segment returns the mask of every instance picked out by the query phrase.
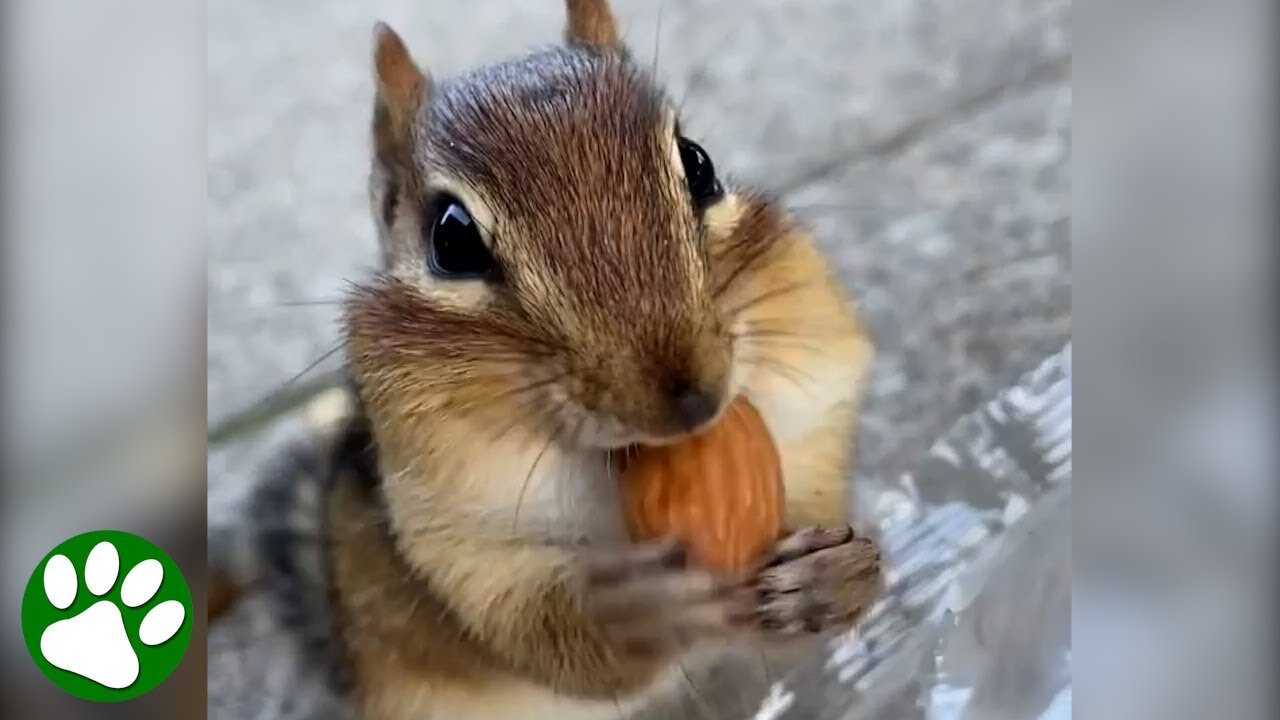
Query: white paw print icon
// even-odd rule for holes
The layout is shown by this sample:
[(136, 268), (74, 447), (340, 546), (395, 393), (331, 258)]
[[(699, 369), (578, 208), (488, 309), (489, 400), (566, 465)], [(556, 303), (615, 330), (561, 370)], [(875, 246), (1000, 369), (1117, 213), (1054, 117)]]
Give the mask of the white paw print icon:
[[(75, 616), (55, 622), (46, 628), (40, 638), (40, 650), (46, 660), (55, 667), (79, 675), (110, 689), (125, 689), (137, 680), (139, 673), (139, 658), (127, 633), (121, 609), (114, 600), (103, 598)], [(175, 636), (185, 620), (185, 607), (177, 600), (168, 600), (151, 607), (138, 626), (138, 640), (148, 646), (160, 645)], [(103, 597), (115, 586), (120, 570), (119, 553), (112, 543), (104, 541), (94, 546), (87, 558), (84, 569), (85, 588), (95, 597)], [(120, 591), (120, 601), (130, 608), (139, 607), (153, 600), (162, 583), (165, 571), (158, 560), (146, 559), (134, 566), (124, 578)], [(43, 582), (45, 593), (50, 603), (60, 611), (72, 606), (78, 591), (77, 573), (71, 561), (65, 555), (59, 554), (50, 558), (44, 569)]]

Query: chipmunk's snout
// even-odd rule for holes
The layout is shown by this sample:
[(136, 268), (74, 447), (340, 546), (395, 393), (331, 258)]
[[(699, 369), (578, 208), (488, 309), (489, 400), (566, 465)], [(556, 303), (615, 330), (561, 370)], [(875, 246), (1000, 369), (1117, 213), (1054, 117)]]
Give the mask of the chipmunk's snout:
[(729, 346), (715, 333), (707, 333), (681, 360), (663, 364), (648, 387), (647, 402), (642, 400), (642, 406), (650, 408), (647, 427), (657, 438), (673, 438), (699, 431), (713, 421), (728, 403), (730, 366)]
[(718, 389), (702, 387), (686, 379), (681, 378), (672, 383), (668, 391), (671, 399), (672, 414), (676, 424), (686, 431), (693, 431), (698, 429), (716, 416), (723, 404), (723, 393)]
[(597, 353), (573, 353), (567, 369), (565, 391), (589, 416), (586, 435), (605, 447), (621, 446), (633, 443), (662, 444), (696, 433), (713, 423), (727, 405), (732, 394), (732, 346), (720, 328), (704, 328), (686, 335), (683, 340), (672, 342), (672, 333), (666, 330), (646, 342), (644, 331), (634, 332), (635, 325), (629, 325), (633, 331), (620, 337), (615, 333), (610, 341), (578, 345), (596, 347)]

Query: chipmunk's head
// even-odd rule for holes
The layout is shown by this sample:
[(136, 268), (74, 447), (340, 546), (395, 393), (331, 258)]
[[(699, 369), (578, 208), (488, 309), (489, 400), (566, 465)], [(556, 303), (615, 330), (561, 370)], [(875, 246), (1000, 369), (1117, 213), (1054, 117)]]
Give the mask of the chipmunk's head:
[(383, 272), (376, 281), (355, 291), (346, 315), (352, 371), (371, 405), (395, 403), (403, 412), (474, 413), (552, 428), (574, 442), (603, 447), (676, 438), (710, 423), (730, 400), (734, 356), (729, 330), (716, 308), (718, 275), (710, 269), (709, 249), (738, 215), (736, 197), (726, 192), (707, 153), (685, 135), (669, 102), (622, 46), (605, 1), (569, 0), (566, 44), (443, 82), (432, 79), (415, 64), (399, 37), (384, 25), (377, 29), (375, 60), (377, 88), (373, 123), (374, 163), (370, 195), (380, 233)]

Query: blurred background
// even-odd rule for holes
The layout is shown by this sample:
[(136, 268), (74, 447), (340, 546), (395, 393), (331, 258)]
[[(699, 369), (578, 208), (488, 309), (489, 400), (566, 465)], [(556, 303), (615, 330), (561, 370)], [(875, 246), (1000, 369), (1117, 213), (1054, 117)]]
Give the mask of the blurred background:
[[(1088, 381), (1080, 391), (1085, 479), (1074, 527), (1076, 576), (1049, 575), (1074, 590), (1082, 715), (1100, 718), (1260, 717), (1269, 664), (1260, 643), (1273, 614), (1265, 603), (1274, 530), (1271, 432), (1266, 411), (1275, 365), (1257, 359), (1275, 315), (1254, 312), (1270, 264), (1261, 224), (1266, 88), (1259, 71), (1272, 4), (1246, 0), (1153, 6), (1132, 0), (1075, 7), (1055, 0), (614, 0), (628, 43), (684, 105), (687, 126), (726, 174), (777, 193), (814, 228), (875, 333), (879, 352), (861, 428), (857, 486), (870, 497), (917, 476), (933, 443), (1074, 338)], [(336, 357), (311, 367), (337, 340), (331, 301), (375, 259), (366, 200), (370, 28), (378, 18), (392, 23), (424, 66), (440, 76), (557, 40), (562, 22), (561, 2), (220, 0), (203, 9), (165, 0), (15, 0), (4, 5), (6, 336), (3, 617), (13, 618), (31, 567), (57, 542), (80, 531), (109, 526), (143, 533), (171, 551), (200, 595), (204, 525), (233, 521), (237, 503), (265, 457), (300, 426), (288, 409), (332, 378)], [(244, 686), (215, 668), (197, 641), (179, 674), (154, 695), (124, 707), (91, 706), (63, 696), (36, 673), (11, 621), (0, 623), (6, 695), (0, 717), (100, 717), (245, 716)], [(989, 622), (1009, 626), (1022, 588), (1015, 580)], [(1019, 568), (1071, 561), (1069, 549), (1051, 543)], [(1070, 494), (1056, 499), (1056, 538), (1071, 524)], [(921, 705), (910, 717), (962, 717)], [(1073, 153), (1073, 133), (1089, 138), (1087, 153)], [(1029, 717), (987, 709), (964, 717)]]
[(60, 541), (85, 531), (108, 528), (139, 532), (165, 549), (185, 569), (193, 595), (202, 595), (205, 495), (203, 468), (204, 225), (204, 18), (198, 9), (162, 0), (64, 1), (17, 0), (0, 5), (0, 46), (3, 50), (3, 212), (5, 319), (4, 466), (2, 502), (5, 536), (0, 597), (0, 661), (6, 690), (0, 703), (2, 717), (122, 717), (199, 716), (204, 706), (204, 641), (196, 638), (178, 672), (150, 696), (118, 706), (95, 705), (66, 696), (36, 670), (19, 633), (19, 605), (29, 577), (42, 558)]

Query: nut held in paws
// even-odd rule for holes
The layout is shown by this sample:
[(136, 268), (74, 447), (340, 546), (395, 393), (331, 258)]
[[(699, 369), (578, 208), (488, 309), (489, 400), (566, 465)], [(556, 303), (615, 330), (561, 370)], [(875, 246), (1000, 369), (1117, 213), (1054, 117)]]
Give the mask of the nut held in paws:
[(669, 446), (634, 448), (620, 456), (624, 513), (630, 536), (637, 541), (673, 537), (686, 543), (693, 561), (716, 570), (741, 570), (750, 567), (775, 543), (781, 531), (784, 501), (779, 453), (758, 411), (743, 397), (734, 401), (718, 423), (701, 434)]

